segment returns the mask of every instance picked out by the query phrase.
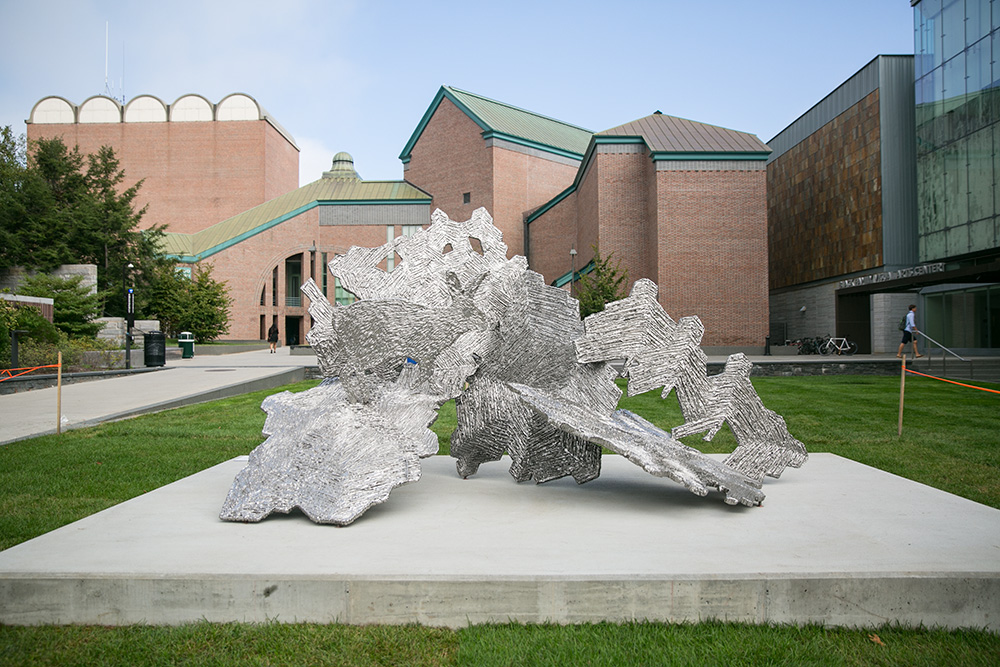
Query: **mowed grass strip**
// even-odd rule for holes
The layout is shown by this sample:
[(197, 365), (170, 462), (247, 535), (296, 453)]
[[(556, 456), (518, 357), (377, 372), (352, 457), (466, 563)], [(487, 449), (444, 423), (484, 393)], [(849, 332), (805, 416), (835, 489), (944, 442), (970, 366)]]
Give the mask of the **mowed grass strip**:
[(268, 623), (260, 624), (215, 624), (203, 622), (173, 627), (151, 626), (102, 627), (88, 626), (0, 627), (0, 665), (241, 665), (473, 666), (546, 665), (842, 665), (853, 666), (906, 665), (996, 665), (1000, 650), (1000, 636), (983, 631), (912, 629), (889, 626), (861, 629), (825, 628), (820, 626), (754, 625), (715, 621), (673, 624), (644, 622), (580, 624), (570, 626), (505, 624), (472, 626), (457, 630), (416, 626), (360, 626)]

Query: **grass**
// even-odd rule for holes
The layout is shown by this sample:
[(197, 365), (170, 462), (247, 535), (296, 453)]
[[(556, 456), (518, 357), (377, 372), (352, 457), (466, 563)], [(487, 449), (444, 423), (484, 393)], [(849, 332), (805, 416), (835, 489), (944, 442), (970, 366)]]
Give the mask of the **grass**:
[(457, 630), (411, 626), (359, 626), (299, 624), (213, 624), (204, 622), (175, 627), (142, 626), (112, 627), (84, 626), (31, 627), (0, 626), (0, 665), (407, 665), (505, 666), (510, 665), (797, 665), (996, 665), (1000, 652), (1000, 638), (984, 631), (908, 629), (889, 626), (865, 629), (750, 625), (712, 621), (697, 624), (629, 623), (603, 623), (566, 626), (505, 624), (472, 626)]
[[(980, 630), (950, 631), (888, 627), (860, 630), (708, 622), (696, 624), (608, 623), (567, 626), (505, 624), (473, 626), (456, 631), (422, 627), (198, 623), (175, 627), (0, 627), (0, 665), (41, 664), (192, 664), (247, 665), (292, 664), (399, 665), (695, 664), (1000, 665), (1000, 636)], [(251, 450), (262, 441), (260, 403), (272, 390), (0, 446), (0, 550)], [(754, 384), (766, 406), (784, 416), (791, 432), (815, 452), (832, 452), (1000, 509), (1000, 396), (921, 378), (908, 378), (903, 437), (896, 437), (899, 378), (832, 376), (755, 379)], [(683, 422), (675, 400), (652, 393), (623, 399), (620, 404), (666, 429)], [(444, 406), (434, 427), (445, 455), (456, 421), (453, 402)], [(725, 429), (709, 444), (692, 435), (684, 441), (705, 451), (730, 451), (735, 442)], [(286, 388), (299, 392), (317, 384), (309, 380)]]

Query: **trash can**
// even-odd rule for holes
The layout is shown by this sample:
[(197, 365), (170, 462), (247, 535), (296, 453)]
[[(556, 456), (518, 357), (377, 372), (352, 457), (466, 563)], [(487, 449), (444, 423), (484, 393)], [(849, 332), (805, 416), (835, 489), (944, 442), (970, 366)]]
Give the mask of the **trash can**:
[(178, 337), (178, 344), (182, 351), (182, 358), (185, 359), (193, 358), (194, 354), (194, 346), (195, 340), (193, 334), (190, 332), (185, 331), (180, 333)]
[(165, 365), (165, 344), (166, 338), (164, 333), (158, 331), (144, 332), (144, 362), (146, 367), (156, 367)]

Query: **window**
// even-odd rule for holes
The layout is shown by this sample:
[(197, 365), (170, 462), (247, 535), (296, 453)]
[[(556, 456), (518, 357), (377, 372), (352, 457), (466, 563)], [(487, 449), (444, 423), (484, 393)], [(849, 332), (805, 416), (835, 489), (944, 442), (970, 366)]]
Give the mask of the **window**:
[(321, 255), (322, 287), (322, 292), (324, 296), (328, 297), (328, 278), (329, 274), (327, 253), (323, 252)]
[(356, 299), (355, 295), (344, 288), (338, 278), (334, 276), (335, 290), (335, 303), (341, 306), (345, 306), (353, 303)]
[(463, 204), (470, 204), (471, 202), (471, 192), (467, 192), (462, 194), (463, 200)]

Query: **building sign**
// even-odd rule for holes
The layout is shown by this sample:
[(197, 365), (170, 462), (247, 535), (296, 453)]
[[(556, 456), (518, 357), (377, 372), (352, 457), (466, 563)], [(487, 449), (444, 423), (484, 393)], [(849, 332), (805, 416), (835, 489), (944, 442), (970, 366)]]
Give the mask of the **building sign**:
[(866, 275), (855, 278), (839, 281), (839, 289), (843, 289), (887, 282), (896, 280), (921, 276), (945, 271), (945, 263), (934, 263), (892, 271)]

